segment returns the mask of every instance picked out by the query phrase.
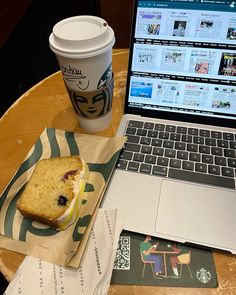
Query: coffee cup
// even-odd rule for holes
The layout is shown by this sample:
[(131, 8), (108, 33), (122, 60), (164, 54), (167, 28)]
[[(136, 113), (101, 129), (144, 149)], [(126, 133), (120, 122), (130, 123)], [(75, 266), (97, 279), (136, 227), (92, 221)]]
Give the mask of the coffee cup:
[(112, 103), (114, 83), (114, 78), (112, 72), (112, 48), (115, 42), (114, 32), (104, 19), (94, 16), (85, 15), (68, 18), (56, 23), (49, 38), (49, 43), (51, 50), (55, 53), (63, 76), (63, 80), (75, 111), (78, 115), (79, 123), (82, 129), (89, 132), (96, 132), (107, 128), (111, 122), (112, 112)]

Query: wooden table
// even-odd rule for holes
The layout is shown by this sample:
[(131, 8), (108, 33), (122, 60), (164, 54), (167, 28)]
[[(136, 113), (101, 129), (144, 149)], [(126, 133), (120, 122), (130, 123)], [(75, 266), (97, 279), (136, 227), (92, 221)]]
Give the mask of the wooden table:
[[(28, 91), (16, 101), (0, 120), (0, 194), (11, 179), (27, 153), (40, 135), (46, 126), (54, 128), (80, 132), (84, 132), (79, 128), (77, 117), (73, 109), (65, 89), (60, 72), (57, 72), (44, 80)], [(146, 295), (144, 294), (161, 295), (166, 294), (170, 295), (175, 294), (187, 295), (208, 294), (216, 295), (220, 294), (231, 295), (236, 294), (236, 257), (232, 255), (216, 251), (214, 254), (219, 283), (218, 289), (205, 289), (158, 287), (136, 286), (110, 286), (109, 295)], [(123, 112), (128, 56), (128, 50), (120, 50), (113, 50), (113, 69), (115, 76), (115, 85), (113, 107), (113, 115), (112, 122), (109, 128), (105, 131), (96, 133), (97, 135), (106, 136), (114, 136)], [(24, 258), (24, 255), (0, 249), (0, 269), (7, 279), (10, 281), (15, 272)]]

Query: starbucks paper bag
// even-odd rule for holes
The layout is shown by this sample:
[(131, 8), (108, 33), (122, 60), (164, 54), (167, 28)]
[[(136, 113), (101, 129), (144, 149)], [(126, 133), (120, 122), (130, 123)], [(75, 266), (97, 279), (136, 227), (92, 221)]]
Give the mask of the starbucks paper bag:
[[(63, 265), (70, 265), (70, 261), (74, 267), (78, 267), (84, 249), (86, 244), (95, 214), (103, 195), (104, 191), (117, 160), (120, 151), (125, 141), (125, 137), (116, 137), (112, 138), (95, 136), (81, 134), (60, 130), (50, 128), (46, 128), (29, 152), (18, 170), (0, 197), (0, 247), (36, 257), (52, 263)], [(20, 195), (31, 175), (37, 162), (41, 159), (68, 155), (80, 155), (87, 162), (89, 169), (89, 175), (82, 204), (77, 221), (65, 230), (59, 232), (53, 229), (23, 217), (16, 208), (16, 203)]]

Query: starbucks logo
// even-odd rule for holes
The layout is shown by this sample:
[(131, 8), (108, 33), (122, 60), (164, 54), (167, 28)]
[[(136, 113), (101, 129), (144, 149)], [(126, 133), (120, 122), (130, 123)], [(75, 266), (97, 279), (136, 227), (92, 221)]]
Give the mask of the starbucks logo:
[(210, 271), (207, 270), (203, 268), (202, 268), (198, 270), (196, 274), (197, 279), (202, 283), (204, 284), (208, 283), (211, 279), (211, 275)]
[(85, 117), (83, 118), (92, 119), (99, 118), (104, 116), (111, 110), (112, 104), (112, 100), (114, 84), (114, 79), (112, 76), (112, 78), (106, 86), (101, 88), (94, 91), (90, 91), (84, 92), (74, 91), (67, 88), (69, 93), (70, 98), (73, 106), (75, 110), (80, 117)]

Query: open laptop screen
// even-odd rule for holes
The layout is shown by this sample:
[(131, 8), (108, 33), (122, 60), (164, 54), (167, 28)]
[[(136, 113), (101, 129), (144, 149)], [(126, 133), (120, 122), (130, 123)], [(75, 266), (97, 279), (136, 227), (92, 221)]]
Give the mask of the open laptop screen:
[(235, 122), (236, 118), (236, 2), (230, 1), (208, 0), (136, 0), (134, 10), (134, 20), (130, 53), (130, 61), (126, 102), (126, 112), (157, 117), (176, 117), (180, 119), (190, 118), (194, 121), (210, 120), (224, 122)]

